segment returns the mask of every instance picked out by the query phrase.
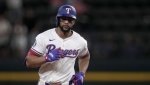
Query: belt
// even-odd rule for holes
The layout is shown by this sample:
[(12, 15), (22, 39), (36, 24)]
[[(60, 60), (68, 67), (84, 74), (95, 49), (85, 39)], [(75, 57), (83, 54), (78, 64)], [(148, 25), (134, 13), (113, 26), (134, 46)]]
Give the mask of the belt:
[(50, 83), (45, 83), (45, 85), (61, 85), (61, 83), (52, 83), (48, 84)]

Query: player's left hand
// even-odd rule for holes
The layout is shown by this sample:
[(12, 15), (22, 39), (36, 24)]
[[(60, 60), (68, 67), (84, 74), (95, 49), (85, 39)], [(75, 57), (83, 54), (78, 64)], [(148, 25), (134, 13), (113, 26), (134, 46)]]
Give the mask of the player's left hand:
[(74, 83), (74, 85), (82, 85), (83, 84), (83, 80), (84, 74), (85, 73), (81, 72), (77, 74), (72, 76), (71, 80), (69, 81), (69, 85), (73, 85), (71, 84)]

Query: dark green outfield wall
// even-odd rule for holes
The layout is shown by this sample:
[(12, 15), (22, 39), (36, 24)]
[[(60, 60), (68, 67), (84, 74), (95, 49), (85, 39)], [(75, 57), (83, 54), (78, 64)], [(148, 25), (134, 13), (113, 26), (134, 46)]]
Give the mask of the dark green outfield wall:
[[(89, 72), (95, 76), (95, 77), (99, 76), (98, 79), (100, 81), (96, 81), (92, 79), (95, 78), (92, 76), (90, 81), (89, 73), (87, 74), (87, 78), (89, 78), (85, 80), (84, 85), (150, 85), (150, 67), (149, 69), (150, 64), (149, 60), (143, 60), (133, 61), (113, 60), (101, 61), (91, 60), (90, 65), (88, 71)], [(28, 73), (33, 72), (35, 74), (37, 73), (38, 69), (32, 69), (26, 68), (23, 64), (23, 60), (11, 60), (6, 59), (8, 60), (0, 60), (0, 76), (2, 77), (2, 72), (5, 72), (7, 77), (6, 78), (0, 78), (0, 85), (35, 85), (37, 84), (36, 77), (34, 81), (34, 78), (33, 81), (23, 80), (22, 81), (17, 78), (15, 79), (17, 80), (10, 80), (9, 78), (9, 74), (12, 73), (17, 76), (21, 75), (16, 73), (26, 72)], [(118, 80), (112, 80), (110, 79), (114, 77), (114, 79), (116, 78), (116, 76), (122, 77), (126, 79), (129, 77), (125, 75), (127, 75), (131, 76), (129, 74), (124, 74), (127, 73), (131, 73), (132, 76), (132, 72), (134, 75), (138, 77), (130, 76), (133, 77), (127, 81), (125, 80), (120, 81), (119, 78), (117, 78)], [(96, 72), (103, 75), (104, 76), (97, 75), (94, 75), (95, 73)], [(103, 73), (102, 72), (106, 73), (106, 74), (101, 74)], [(107, 72), (111, 75), (106, 75), (108, 73)], [(118, 75), (119, 73), (123, 73), (122, 74)], [(106, 79), (104, 80), (103, 81), (103, 77)], [(77, 69), (77, 66), (74, 67)], [(22, 77), (23, 77), (24, 74), (22, 74)], [(140, 76), (142, 77), (144, 78), (140, 78)], [(135, 74), (136, 72), (137, 74), (137, 75)], [(107, 78), (105, 78), (105, 77), (109, 77)], [(8, 71), (8, 75), (7, 73)], [(117, 74), (115, 75), (113, 74)], [(8, 81), (7, 79), (8, 77)]]

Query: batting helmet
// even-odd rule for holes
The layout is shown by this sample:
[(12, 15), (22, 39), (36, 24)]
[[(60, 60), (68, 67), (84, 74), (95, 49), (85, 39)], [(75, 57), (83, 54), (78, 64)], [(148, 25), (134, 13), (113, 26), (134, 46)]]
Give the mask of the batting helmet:
[(57, 13), (56, 20), (56, 25), (58, 25), (58, 17), (70, 17), (76, 19), (76, 11), (74, 7), (70, 5), (62, 5), (59, 9)]

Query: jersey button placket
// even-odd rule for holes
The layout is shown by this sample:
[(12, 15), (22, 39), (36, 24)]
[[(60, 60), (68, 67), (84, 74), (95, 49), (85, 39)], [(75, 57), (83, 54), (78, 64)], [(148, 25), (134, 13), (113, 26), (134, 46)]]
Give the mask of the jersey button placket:
[(63, 40), (62, 46), (64, 49), (65, 45), (65, 40)]

